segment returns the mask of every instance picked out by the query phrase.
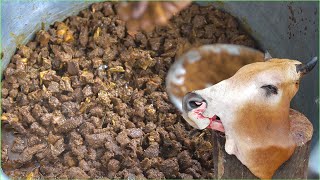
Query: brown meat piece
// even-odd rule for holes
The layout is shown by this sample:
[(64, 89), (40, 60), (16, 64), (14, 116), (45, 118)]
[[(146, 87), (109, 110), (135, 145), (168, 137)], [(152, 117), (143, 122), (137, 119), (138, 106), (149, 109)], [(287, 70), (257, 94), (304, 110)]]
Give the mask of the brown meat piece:
[(58, 99), (59, 98), (53, 97), (55, 96), (50, 96), (48, 100), (48, 105), (49, 103), (50, 108), (54, 110), (55, 109), (60, 109), (58, 108), (62, 105), (61, 104)]
[(122, 152), (119, 146), (118, 146), (116, 141), (112, 138), (106, 140), (108, 141), (105, 144), (105, 148), (111, 153), (112, 153), (112, 156), (110, 156), (110, 158), (113, 157), (113, 155), (122, 155)]
[(119, 171), (119, 172), (115, 174), (114, 178), (117, 179), (137, 179), (135, 178), (140, 179), (145, 179), (143, 178), (137, 177), (136, 175), (130, 172), (128, 171), (130, 170), (125, 169), (121, 171)]
[(2, 106), (1, 106), (4, 111), (9, 111), (12, 107), (14, 105), (14, 101), (12, 97), (8, 97), (4, 99), (2, 99)]
[(165, 179), (165, 177), (164, 173), (163, 173), (156, 169), (148, 169), (150, 170), (146, 171), (147, 177), (149, 179)]
[(72, 88), (77, 88), (81, 86), (81, 83), (78, 76), (71, 76), (70, 78), (72, 86)]
[(194, 168), (188, 168), (185, 172), (191, 175), (195, 178), (197, 179), (201, 177), (201, 173), (200, 175)]
[(40, 144), (42, 140), (37, 136), (36, 135), (32, 135), (31, 137), (27, 139), (27, 143), (29, 147), (31, 147), (35, 145)]
[(153, 67), (156, 63), (155, 59), (150, 56), (150, 54), (147, 54), (137, 60), (136, 65), (138, 67), (144, 70), (147, 70), (147, 68)]
[(18, 54), (22, 55), (21, 56), (21, 57), (28, 58), (29, 58), (32, 52), (32, 51), (33, 50), (28, 47), (24, 45), (23, 45), (19, 47)]
[(31, 123), (35, 122), (35, 120), (31, 114), (29, 110), (29, 107), (27, 106), (22, 106), (19, 110), (19, 112), (21, 115), (23, 121), (29, 124), (31, 124)]
[(155, 142), (159, 143), (161, 139), (160, 136), (159, 132), (157, 131), (153, 131), (149, 133), (148, 139), (150, 144), (154, 143)]
[(97, 57), (95, 58), (93, 58), (92, 61), (93, 68), (99, 68), (103, 63), (102, 59)]
[(140, 163), (142, 170), (145, 171), (151, 168), (152, 164), (151, 165), (151, 160), (148, 158), (144, 158)]
[(179, 165), (181, 170), (184, 170), (192, 166), (192, 159), (188, 151), (185, 150), (178, 154), (177, 158), (178, 158)]
[(56, 93), (60, 91), (59, 87), (59, 83), (53, 81), (49, 83), (49, 85), (48, 90), (53, 93)]
[(173, 48), (174, 47), (176, 47), (176, 41), (173, 39), (165, 39), (164, 44), (164, 50), (167, 51)]
[(98, 102), (106, 106), (110, 107), (111, 103), (110, 96), (106, 91), (100, 90), (98, 94)]
[(101, 129), (103, 124), (103, 120), (97, 117), (93, 116), (91, 116), (90, 121), (90, 123), (91, 121), (93, 125), (94, 123), (95, 128), (100, 129)]
[(159, 170), (163, 172), (167, 178), (176, 178), (178, 176), (179, 170), (179, 166), (177, 158), (169, 158), (171, 159), (167, 159), (162, 162), (159, 167)]
[(54, 158), (58, 157), (59, 155), (65, 151), (65, 147), (64, 140), (62, 137), (61, 139), (57, 140), (55, 144), (54, 145), (50, 145), (50, 151), (51, 149), (50, 155)]
[(74, 59), (72, 60), (67, 62), (67, 70), (70, 75), (78, 75), (80, 71), (79, 62), (78, 63), (79, 59)]
[(64, 166), (60, 163), (54, 163), (54, 165), (52, 164), (46, 164), (39, 167), (39, 172), (40, 170), (41, 174), (45, 175), (45, 177), (51, 177), (51, 178), (59, 176), (64, 170)]
[(38, 104), (35, 104), (33, 108), (31, 113), (33, 114), (31, 115), (37, 119), (39, 119), (43, 113), (42, 107)]
[(80, 74), (80, 81), (84, 82), (85, 83), (94, 83), (94, 78), (93, 80), (94, 76), (91, 72), (86, 71), (82, 71)]
[(28, 94), (28, 96), (27, 96), (29, 101), (35, 103), (40, 102), (42, 99), (42, 92), (41, 90), (37, 90), (35, 91), (34, 91)]
[(18, 90), (16, 89), (12, 89), (11, 91), (10, 89), (9, 96), (12, 98), (16, 98), (17, 94), (18, 94)]
[(31, 132), (39, 136), (46, 136), (48, 133), (46, 129), (42, 127), (36, 122), (34, 122), (30, 127)]
[(13, 131), (16, 132), (22, 135), (25, 135), (27, 132), (25, 128), (22, 124), (22, 123), (14, 121), (12, 122), (10, 122), (11, 127), (15, 130)]
[[(109, 160), (113, 158), (115, 155), (113, 152), (108, 151), (107, 150), (101, 158), (101, 162), (104, 164), (108, 164)], [(119, 150), (120, 152), (120, 149)]]
[(42, 81), (54, 81), (58, 82), (60, 80), (59, 76), (56, 75), (56, 71), (52, 70), (46, 70), (48, 71), (44, 71), (40, 72), (40, 83), (42, 79)]
[(46, 70), (48, 70), (52, 68), (52, 66), (51, 61), (53, 60), (46, 58), (42, 58), (42, 67)]
[(88, 41), (88, 27), (86, 26), (82, 26), (80, 30), (79, 39), (80, 45), (84, 47), (87, 45)]
[(77, 103), (71, 102), (65, 102), (61, 104), (61, 111), (63, 115), (64, 113), (64, 115), (69, 117), (74, 116), (79, 109), (79, 105)]
[(160, 152), (159, 148), (159, 144), (157, 143), (152, 143), (144, 152), (144, 157), (150, 158), (157, 157), (158, 157)]
[(166, 114), (159, 113), (159, 117), (160, 121), (164, 123), (166, 126), (170, 126), (175, 124), (177, 119), (177, 115), (176, 114), (168, 113), (164, 113)]
[(157, 108), (159, 112), (162, 112), (167, 113), (172, 107), (172, 105), (165, 102), (165, 101), (158, 99), (154, 102), (156, 103), (154, 104), (156, 108)]
[(63, 94), (57, 94), (59, 101), (63, 103), (63, 102), (72, 101), (73, 99), (73, 97)]
[(105, 50), (103, 48), (97, 47), (96, 48), (92, 50), (92, 51), (88, 53), (88, 58), (93, 59), (91, 58), (97, 57), (101, 57), (105, 54)]
[(95, 128), (93, 124), (89, 122), (84, 122), (79, 128), (79, 132), (80, 132), (82, 136), (86, 136), (88, 134), (92, 134), (94, 129)]
[[(74, 91), (68, 94), (70, 96), (67, 96), (71, 99), (68, 101), (72, 101), (70, 100), (78, 102), (83, 102), (85, 97), (84, 96), (83, 90), (80, 88), (75, 88), (77, 89), (74, 89)], [(89, 88), (89, 92), (87, 91), (86, 93), (90, 93), (90, 89)], [(89, 104), (85, 102), (87, 105)], [(81, 104), (80, 109), (82, 106)]]
[(137, 40), (137, 42), (142, 44), (139, 46), (143, 47), (147, 47), (146, 46), (148, 42), (147, 38), (146, 37), (143, 33), (139, 32), (135, 35), (136, 42)]
[(107, 16), (114, 15), (114, 11), (111, 3), (107, 2), (104, 2), (103, 6), (103, 10), (102, 11), (105, 16)]
[(65, 166), (69, 166), (70, 167), (75, 166), (77, 162), (75, 158), (70, 151), (66, 153), (66, 155), (65, 153), (63, 157)]
[(111, 159), (108, 164), (107, 167), (108, 171), (111, 172), (118, 172), (120, 168), (120, 162), (119, 161), (115, 159)]
[(25, 148), (23, 152), (21, 154), (20, 158), (18, 160), (19, 163), (23, 164), (30, 161), (36, 153), (41, 151), (48, 145), (44, 144), (40, 144), (30, 147)]
[(134, 114), (140, 117), (144, 117), (145, 115), (145, 104), (147, 100), (144, 98), (138, 98), (140, 99), (135, 99), (133, 103), (134, 111), (135, 109)]
[(202, 27), (207, 23), (206, 20), (206, 18), (205, 17), (200, 15), (196, 15), (193, 19), (192, 21), (193, 27), (197, 28)]
[(80, 126), (83, 122), (83, 118), (81, 117), (73, 117), (69, 119), (68, 119), (60, 126), (59, 127), (57, 130), (59, 133), (66, 133)]
[(92, 107), (94, 108), (90, 109), (90, 114), (93, 116), (100, 117), (101, 118), (105, 115), (104, 108), (100, 106), (95, 106), (97, 107)]
[(66, 171), (67, 174), (69, 178), (76, 179), (86, 179), (90, 177), (80, 168), (78, 167), (72, 167)]
[(114, 105), (114, 111), (119, 114), (119, 116), (123, 117), (126, 113), (127, 111), (127, 104), (121, 102), (116, 105)]
[(53, 51), (55, 56), (55, 60), (58, 62), (65, 63), (71, 60), (72, 58), (72, 54), (69, 54), (60, 50), (60, 48), (55, 50), (54, 48)]
[(86, 141), (91, 147), (96, 148), (104, 146), (105, 142), (109, 139), (113, 137), (108, 133), (101, 133), (99, 134), (94, 134), (86, 135), (85, 138)]
[(181, 150), (182, 149), (182, 145), (178, 142), (174, 140), (168, 139), (165, 138), (163, 141), (161, 154), (164, 154), (164, 157), (176, 157)]
[(74, 56), (75, 53), (74, 52), (73, 46), (71, 46), (71, 45), (67, 43), (63, 43), (62, 45), (62, 49), (68, 54), (72, 56)]
[(149, 39), (149, 42), (152, 50), (158, 51), (160, 49), (162, 41), (162, 38), (160, 37), (156, 38)]
[(189, 174), (181, 173), (179, 173), (179, 178), (184, 179), (193, 179), (193, 176)]
[(29, 103), (28, 97), (24, 94), (20, 93), (19, 92), (16, 98), (17, 105), (18, 104), (22, 106), (28, 105)]
[(84, 171), (85, 171), (85, 172), (90, 170), (90, 166), (89, 165), (85, 160), (81, 160), (79, 163), (79, 167)]
[(93, 94), (91, 86), (88, 85), (84, 87), (82, 91), (85, 98), (86, 97), (91, 96)]
[(124, 162), (127, 162), (121, 166), (124, 168), (128, 168), (128, 169), (130, 168), (133, 172), (138, 173), (142, 170), (139, 169), (134, 167), (137, 167), (138, 165), (134, 158), (133, 158), (129, 156), (125, 156), (123, 159)]
[(157, 126), (152, 122), (148, 122), (145, 127), (143, 131), (146, 133), (148, 133), (155, 129)]
[(54, 111), (52, 114), (52, 124), (54, 127), (54, 128), (58, 127), (63, 124), (66, 120), (66, 119), (62, 114), (60, 111)]
[(118, 22), (122, 22), (121, 25), (116, 26), (114, 31), (113, 34), (115, 34), (120, 38), (124, 38), (126, 34), (126, 29), (123, 22), (122, 21), (118, 21)]
[(88, 153), (86, 157), (86, 159), (92, 160), (96, 160), (97, 156), (96, 150), (95, 150), (92, 148), (88, 148)]
[(124, 40), (124, 44), (127, 48), (132, 47), (136, 47), (135, 41), (134, 41), (133, 37), (128, 35)]
[(81, 135), (79, 133), (75, 132), (71, 132), (70, 135), (70, 141), (72, 144), (70, 145), (78, 146), (83, 144), (83, 139)]
[(48, 32), (41, 30), (36, 34), (36, 40), (39, 42), (41, 47), (43, 47), (48, 46), (48, 45), (50, 38), (50, 34)]
[(123, 147), (129, 143), (130, 142), (130, 138), (129, 140), (127, 133), (125, 131), (121, 131), (123, 132), (120, 132), (116, 138), (116, 141), (121, 145), (119, 146)]
[(71, 147), (71, 149), (72, 153), (76, 156), (78, 160), (80, 160), (84, 158), (85, 158), (85, 156), (87, 153), (87, 147), (84, 145), (80, 145), (82, 146), (75, 146)]
[(44, 47), (40, 49), (40, 53), (43, 58), (48, 58), (49, 56), (49, 52), (48, 47)]
[(146, 83), (146, 91), (151, 92), (153, 92), (157, 90), (157, 88), (159, 88), (162, 82), (162, 79), (159, 77), (157, 76), (153, 78)]
[(2, 98), (6, 98), (7, 97), (9, 93), (8, 89), (4, 88), (2, 88), (1, 91)]
[(53, 144), (55, 144), (58, 140), (63, 139), (63, 137), (58, 135), (53, 134), (50, 130), (48, 137), (47, 138), (48, 143)]
[(13, 142), (13, 144), (11, 150), (13, 152), (19, 153), (23, 152), (23, 151), (26, 147), (27, 146), (24, 140), (20, 137), (16, 137)]
[(51, 122), (53, 118), (53, 114), (49, 113), (46, 113), (44, 114), (39, 118), (42, 125), (47, 126), (51, 125)]
[(149, 79), (150, 78), (144, 77), (140, 78), (135, 79), (135, 83), (137, 87), (142, 88)]
[(126, 130), (129, 131), (127, 133), (130, 138), (138, 138), (142, 137), (144, 133), (143, 132), (141, 129), (137, 128), (131, 128)]
[(62, 77), (60, 81), (60, 89), (64, 91), (73, 92), (73, 88), (71, 86), (70, 78), (68, 77)]
[(145, 171), (146, 170), (152, 168), (158, 168), (160, 164), (161, 162), (162, 164), (163, 158), (159, 157), (155, 157), (157, 158), (150, 158), (152, 159), (146, 158), (142, 161), (141, 160), (141, 165)]

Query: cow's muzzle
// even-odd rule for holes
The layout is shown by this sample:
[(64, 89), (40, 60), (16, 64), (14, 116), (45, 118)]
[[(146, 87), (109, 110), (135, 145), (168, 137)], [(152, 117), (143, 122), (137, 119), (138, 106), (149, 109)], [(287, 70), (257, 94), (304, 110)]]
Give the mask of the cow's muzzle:
[(188, 112), (192, 110), (196, 109), (202, 105), (203, 103), (207, 104), (205, 100), (206, 99), (204, 99), (199, 95), (193, 92), (189, 92), (191, 93), (187, 93), (183, 98), (182, 102), (183, 110), (184, 112)]

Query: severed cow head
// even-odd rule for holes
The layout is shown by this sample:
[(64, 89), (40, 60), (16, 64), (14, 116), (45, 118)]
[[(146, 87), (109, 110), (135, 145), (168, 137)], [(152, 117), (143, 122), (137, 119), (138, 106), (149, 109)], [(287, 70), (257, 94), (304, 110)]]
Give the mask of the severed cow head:
[(183, 99), (183, 116), (190, 125), (198, 129), (203, 129), (207, 128), (225, 132), (226, 138), (225, 150), (229, 154), (234, 154), (255, 175), (260, 178), (271, 178), (274, 173), (282, 163), (289, 159), (294, 151), (296, 145), (290, 133), (289, 114), (290, 101), (298, 91), (300, 79), (316, 65), (317, 59), (315, 58), (305, 65), (298, 61), (286, 59), (272, 59), (268, 61), (254, 63), (244, 66), (232, 77), (205, 89), (199, 90), (186, 94)]

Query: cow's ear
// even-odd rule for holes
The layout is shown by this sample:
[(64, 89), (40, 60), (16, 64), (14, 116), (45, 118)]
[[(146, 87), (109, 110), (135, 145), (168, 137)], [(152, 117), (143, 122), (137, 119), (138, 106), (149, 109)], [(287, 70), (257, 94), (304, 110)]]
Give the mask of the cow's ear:
[(267, 51), (265, 51), (264, 56), (265, 61), (267, 61), (271, 59), (272, 59), (272, 58), (271, 54)]

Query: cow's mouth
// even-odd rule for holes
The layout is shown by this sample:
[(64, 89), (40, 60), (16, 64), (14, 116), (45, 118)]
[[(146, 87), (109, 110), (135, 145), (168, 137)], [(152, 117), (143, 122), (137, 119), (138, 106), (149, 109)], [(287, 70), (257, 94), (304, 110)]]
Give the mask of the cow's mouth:
[(225, 132), (224, 127), (221, 120), (220, 121), (220, 117), (216, 115), (212, 116), (214, 117), (209, 118), (210, 122), (209, 126), (208, 127), (208, 128), (222, 132)]
[(208, 126), (206, 128), (212, 129), (215, 130), (222, 132), (225, 132), (224, 127), (220, 118), (218, 115), (215, 115), (211, 117), (207, 117), (203, 115), (203, 113), (205, 110), (207, 105), (206, 102), (202, 101), (204, 102), (194, 102), (194, 106), (198, 106), (196, 108), (192, 110), (192, 113), (194, 113), (197, 120), (206, 119), (208, 119), (210, 122)]

